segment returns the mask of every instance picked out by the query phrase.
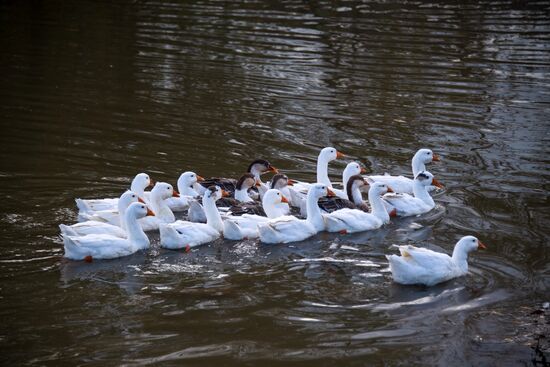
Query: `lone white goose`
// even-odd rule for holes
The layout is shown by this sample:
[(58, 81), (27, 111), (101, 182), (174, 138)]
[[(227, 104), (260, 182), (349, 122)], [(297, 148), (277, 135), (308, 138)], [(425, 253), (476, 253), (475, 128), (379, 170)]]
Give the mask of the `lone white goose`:
[(409, 245), (397, 246), (400, 252), (401, 256), (395, 255), (386, 256), (388, 260), (393, 279), (397, 283), (408, 285), (413, 284), (422, 284), (427, 286), (431, 286), (467, 274), (468, 270), (468, 254), (478, 249), (486, 249), (486, 246), (474, 236), (464, 236), (455, 245), (452, 256), (427, 249)]

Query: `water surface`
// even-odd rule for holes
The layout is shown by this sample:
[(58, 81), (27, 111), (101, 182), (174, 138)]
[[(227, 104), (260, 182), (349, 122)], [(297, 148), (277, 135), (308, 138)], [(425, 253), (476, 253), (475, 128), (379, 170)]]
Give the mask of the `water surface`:
[[(549, 218), (550, 2), (450, 2), (266, 1), (229, 2), (206, 0), (189, 2), (149, 1), (118, 2), (8, 1), (0, 4), (0, 125), (0, 193), (2, 197), (0, 264), (0, 361), (7, 365), (236, 365), (428, 365), (531, 365), (533, 335), (518, 332), (530, 309), (548, 298), (550, 283)], [(269, 247), (253, 241), (220, 241), (186, 252), (161, 250), (154, 234), (151, 250), (118, 260), (85, 263), (65, 261), (57, 224), (76, 221), (75, 197), (113, 197), (126, 188), (134, 174), (147, 171), (154, 179), (174, 183), (181, 171), (192, 170), (203, 176), (238, 177), (254, 158), (266, 158), (294, 179), (313, 180), (318, 150), (327, 145), (335, 146), (350, 158), (330, 163), (331, 178), (336, 182), (349, 159), (359, 160), (372, 172), (410, 175), (410, 158), (419, 147), (430, 147), (444, 159), (429, 168), (447, 188), (436, 195), (437, 209), (424, 216), (397, 220), (377, 231), (345, 236), (322, 233), (302, 243)], [(488, 244), (488, 251), (472, 254), (470, 275), (430, 288), (393, 285), (384, 255), (397, 252), (390, 245), (410, 243), (450, 253), (455, 242), (464, 234), (474, 234)]]

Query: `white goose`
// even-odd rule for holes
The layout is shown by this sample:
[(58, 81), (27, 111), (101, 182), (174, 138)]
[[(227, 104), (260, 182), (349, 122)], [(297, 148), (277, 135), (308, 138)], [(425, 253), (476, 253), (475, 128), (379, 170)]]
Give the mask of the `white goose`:
[(388, 260), (393, 279), (395, 282), (403, 284), (422, 284), (427, 286), (431, 286), (467, 274), (468, 270), (468, 253), (478, 249), (486, 249), (486, 246), (474, 236), (464, 236), (455, 245), (452, 256), (409, 245), (398, 246), (401, 256), (393, 255), (385, 256)]
[(86, 223), (93, 221), (97, 222), (106, 223), (116, 226), (121, 227), (123, 226), (120, 219), (124, 217), (124, 213), (131, 203), (136, 202), (146, 203), (136, 194), (132, 191), (125, 191), (117, 201), (116, 209), (111, 209), (79, 214), (79, 218), (82, 222), (81, 223), (84, 227)]
[[(101, 221), (93, 220), (93, 214), (89, 220), (69, 226), (62, 224), (58, 225), (63, 235), (82, 236), (89, 234), (107, 234), (122, 238), (126, 238), (127, 236), (126, 231), (119, 226)], [(118, 212), (122, 218), (126, 210), (130, 204), (138, 201), (143, 202), (136, 194), (131, 191), (124, 192), (117, 203), (118, 211), (102, 211), (97, 213), (106, 213), (106, 215), (113, 213), (118, 216)]]
[[(348, 199), (346, 188), (350, 177), (367, 172), (358, 162), (349, 162), (346, 166), (342, 174), (342, 182), (344, 189), (342, 190), (333, 188), (328, 177), (326, 173), (328, 164), (324, 165), (325, 168), (321, 175), (331, 184), (329, 186), (336, 196), (343, 199)], [(300, 208), (301, 215), (305, 217), (306, 209), (306, 197), (309, 183), (297, 182), (289, 191), (291, 204), (296, 207)], [(345, 156), (338, 152), (338, 158)], [(323, 160), (321, 154), (320, 155), (318, 161)], [(321, 178), (318, 171), (318, 178)], [(327, 149), (334, 149), (332, 148), (324, 148)], [(328, 155), (325, 152), (324, 156)], [(318, 164), (318, 169), (319, 171), (319, 162)]]
[(217, 186), (211, 186), (205, 192), (203, 198), (203, 204), (207, 219), (207, 223), (197, 223), (179, 220), (173, 223), (160, 225), (160, 243), (162, 247), (170, 249), (178, 249), (198, 246), (205, 243), (213, 241), (220, 237), (223, 231), (223, 223), (219, 212), (216, 206), (216, 201), (223, 196), (228, 196), (228, 193)]
[[(317, 183), (322, 183), (326, 185), (330, 188), (332, 188), (332, 185), (328, 176), (328, 166), (329, 162), (339, 158), (343, 158), (346, 156), (332, 147), (324, 147), (320, 152), (318, 156), (317, 163), (317, 169), (316, 173), (317, 177)], [(312, 185), (312, 184), (306, 182), (296, 181), (291, 191), (300, 192), (300, 191), (307, 192)]]
[[(383, 182), (390, 186), (397, 193), (404, 193), (413, 194), (413, 179), (402, 176), (392, 176), (388, 174), (384, 175), (374, 175), (368, 176), (369, 183), (376, 182)], [(433, 161), (441, 161), (438, 155), (433, 153), (432, 150), (423, 148), (417, 151), (412, 160), (412, 169), (413, 177), (416, 177), (421, 171), (426, 171), (426, 167), (425, 165)], [(427, 189), (431, 192), (434, 188), (432, 187)]]
[(288, 201), (279, 190), (273, 189), (269, 189), (264, 195), (262, 199), (262, 205), (267, 217), (253, 214), (245, 214), (241, 216), (236, 216), (228, 215), (222, 217), (224, 225), (223, 235), (225, 239), (236, 240), (258, 238), (259, 234), (258, 225), (267, 222), (272, 219), (287, 215), (288, 205)]
[[(155, 216), (141, 219), (138, 221), (144, 231), (158, 230), (160, 223), (170, 223), (175, 221), (175, 216), (165, 202), (167, 198), (179, 196), (178, 192), (174, 190), (172, 186), (168, 183), (158, 182), (152, 190), (150, 198), (150, 206), (155, 214)], [(118, 211), (100, 211), (89, 217), (88, 219), (108, 223), (113, 225), (120, 226), (124, 229), (124, 221), (120, 221), (124, 213), (124, 206), (121, 206)]]
[(204, 178), (191, 171), (188, 171), (181, 174), (177, 181), (177, 185), (180, 197), (175, 197), (169, 198), (165, 201), (167, 205), (171, 210), (176, 212), (180, 211), (184, 211), (188, 209), (191, 201), (194, 198), (201, 195), (195, 188), (195, 185), (205, 180)]
[(307, 219), (302, 220), (292, 216), (285, 216), (274, 219), (259, 226), (260, 238), (263, 243), (285, 243), (304, 240), (314, 235), (319, 232), (324, 230), (325, 224), (320, 209), (317, 204), (318, 199), (324, 196), (335, 195), (326, 184), (318, 183), (312, 185), (308, 192), (307, 199)]
[(137, 220), (153, 213), (147, 209), (146, 204), (138, 203), (132, 203), (125, 212), (125, 225), (127, 229), (128, 239), (123, 239), (115, 236), (104, 234), (91, 234), (79, 237), (77, 236), (63, 235), (63, 239), (65, 252), (64, 256), (70, 259), (91, 261), (94, 259), (110, 259), (129, 255), (149, 247), (150, 241), (141, 228)]
[(414, 196), (407, 194), (387, 194), (383, 196), (383, 200), (387, 203), (387, 211), (392, 212), (394, 208), (397, 216), (409, 216), (421, 214), (428, 212), (435, 207), (435, 202), (426, 189), (432, 184), (439, 188), (443, 188), (443, 185), (438, 181), (437, 181), (431, 173), (426, 171), (422, 171), (415, 177), (413, 185), (413, 190)]
[(351, 233), (376, 229), (390, 222), (390, 217), (385, 207), (381, 197), (382, 195), (393, 191), (385, 183), (373, 183), (370, 188), (368, 194), (369, 202), (373, 211), (370, 214), (358, 209), (352, 209), (346, 208), (338, 210), (328, 214), (323, 214), (326, 225), (326, 230), (330, 232)]
[[(80, 199), (78, 198), (74, 200), (79, 210), (79, 214), (91, 214), (94, 212), (106, 210), (114, 210), (117, 208), (118, 198), (92, 199)], [(139, 173), (133, 178), (130, 189), (130, 190), (136, 194), (141, 198), (145, 200), (144, 191), (147, 187), (152, 186), (152, 181), (147, 173)]]

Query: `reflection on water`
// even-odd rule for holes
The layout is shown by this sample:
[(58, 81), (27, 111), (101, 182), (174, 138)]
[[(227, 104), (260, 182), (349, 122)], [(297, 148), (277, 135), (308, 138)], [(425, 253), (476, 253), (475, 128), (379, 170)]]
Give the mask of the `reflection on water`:
[[(460, 365), (529, 362), (533, 351), (512, 338), (524, 308), (545, 300), (550, 284), (550, 252), (548, 248), (548, 127), (550, 88), (548, 2), (408, 2), (400, 3), (343, 1), (229, 2), (208, 0), (191, 2), (140, 1), (114, 4), (99, 2), (0, 3), (2, 87), (0, 91), (1, 152), (0, 183), (3, 205), (0, 228), (4, 241), (0, 251), (1, 302), (0, 361), (10, 364), (114, 364), (143, 365), (185, 362), (238, 365), (270, 360), (273, 365), (313, 361), (321, 365), (416, 361), (422, 364)], [(323, 233), (301, 243), (284, 246), (260, 246), (255, 241), (218, 242), (186, 252), (160, 250), (157, 235), (152, 237), (152, 250), (122, 259), (86, 264), (63, 260), (57, 224), (77, 220), (73, 198), (117, 196), (136, 172), (147, 171), (154, 179), (174, 182), (181, 172), (192, 169), (203, 176), (239, 176), (253, 158), (266, 158), (293, 178), (312, 180), (318, 149), (331, 144), (372, 171), (410, 175), (410, 158), (419, 147), (430, 147), (444, 158), (429, 168), (447, 188), (436, 196), (437, 208), (425, 216), (396, 220), (381, 230), (345, 236)], [(462, 234), (474, 234), (490, 245), (487, 252), (472, 254), (470, 275), (432, 288), (393, 285), (384, 255), (395, 252), (392, 244), (412, 243), (448, 253)], [(329, 173), (336, 182), (347, 161), (331, 162)]]

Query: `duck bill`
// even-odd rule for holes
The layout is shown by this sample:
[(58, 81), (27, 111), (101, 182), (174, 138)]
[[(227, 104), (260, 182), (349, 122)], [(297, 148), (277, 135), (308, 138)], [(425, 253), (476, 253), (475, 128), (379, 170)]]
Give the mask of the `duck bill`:
[(327, 188), (327, 197), (335, 197), (336, 195), (333, 191)]
[(198, 182), (202, 182), (206, 180), (201, 176), (199, 175), (196, 175), (197, 179)]
[(180, 194), (175, 190), (173, 190), (173, 195), (171, 196), (176, 197), (180, 197)]
[(441, 161), (440, 156), (436, 154), (433, 154), (432, 161), (438, 162)]
[(146, 202), (140, 197), (138, 197), (138, 202), (141, 203), (146, 204)]
[(361, 167), (360, 174), (366, 174), (367, 172), (367, 170), (363, 167)]
[(337, 151), (336, 154), (336, 158), (339, 159), (345, 158), (345, 155), (339, 151)]
[(444, 187), (437, 179), (433, 178), (432, 180), (432, 184), (438, 188), (443, 189)]
[(146, 216), (155, 216), (154, 212), (150, 209), (148, 208), (147, 207), (147, 212)]
[(279, 170), (276, 168), (270, 165), (267, 170), (266, 172), (271, 172), (276, 174), (279, 173)]
[(222, 197), (229, 197), (230, 195), (228, 192), (222, 189)]
[(255, 186), (257, 187), (261, 187), (262, 184), (259, 180), (255, 182)]
[(387, 188), (387, 192), (390, 193), (395, 193), (395, 192), (392, 188), (388, 186)]
[(287, 198), (283, 196), (281, 197), (281, 201), (282, 203), (286, 203), (288, 204), (289, 202)]
[(487, 249), (486, 245), (482, 243), (482, 242), (478, 240), (478, 249)]
[(297, 182), (291, 179), (288, 179), (287, 182), (287, 186), (292, 186)]

